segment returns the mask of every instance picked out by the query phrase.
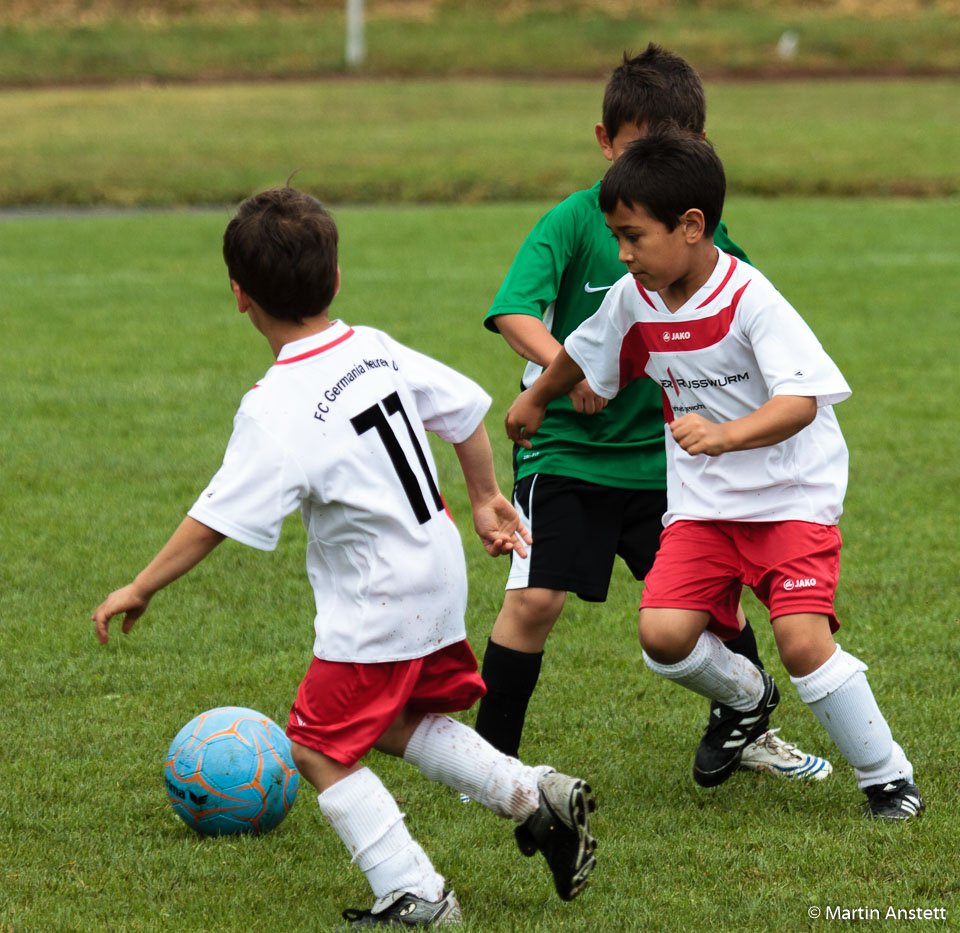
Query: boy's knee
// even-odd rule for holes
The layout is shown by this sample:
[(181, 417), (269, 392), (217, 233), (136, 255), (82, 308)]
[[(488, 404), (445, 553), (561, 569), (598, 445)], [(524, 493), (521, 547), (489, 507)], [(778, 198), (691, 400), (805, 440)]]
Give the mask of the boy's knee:
[(552, 627), (558, 618), (564, 606), (566, 595), (565, 591), (534, 587), (507, 591), (501, 615), (506, 617), (517, 627), (528, 629)]
[(291, 741), (291, 756), (295, 765), (299, 770), (303, 770), (304, 766), (308, 764), (311, 758), (311, 750), (295, 741)]
[(640, 612), (639, 629), (639, 637), (642, 649), (649, 658), (661, 664), (673, 664), (678, 663), (688, 656), (695, 646), (699, 632), (692, 635), (674, 625), (666, 612), (645, 609)]
[(361, 768), (361, 763), (357, 762), (353, 765), (345, 765), (318, 751), (291, 740), (291, 755), (294, 763), (301, 775), (313, 785), (321, 793), (329, 787)]
[(778, 650), (784, 667), (791, 677), (802, 677), (816, 670), (824, 663), (820, 653), (815, 650), (815, 646), (803, 643), (793, 643)]
[(818, 669), (832, 657), (837, 647), (830, 630), (828, 617), (817, 614), (798, 614), (791, 616), (782, 616), (773, 620), (773, 629), (781, 661), (791, 677), (803, 677)]

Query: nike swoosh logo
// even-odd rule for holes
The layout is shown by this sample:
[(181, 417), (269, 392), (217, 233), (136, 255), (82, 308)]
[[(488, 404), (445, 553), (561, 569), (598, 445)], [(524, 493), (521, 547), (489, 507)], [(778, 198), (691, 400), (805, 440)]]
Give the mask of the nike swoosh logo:
[(596, 287), (591, 286), (588, 281), (584, 286), (584, 291), (587, 293), (594, 293), (609, 290), (613, 284), (604, 286)]

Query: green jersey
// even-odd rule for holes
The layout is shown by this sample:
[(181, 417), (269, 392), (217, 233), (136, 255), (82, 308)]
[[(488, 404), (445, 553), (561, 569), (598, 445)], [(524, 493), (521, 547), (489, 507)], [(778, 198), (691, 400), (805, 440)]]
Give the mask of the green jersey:
[[(627, 271), (619, 259), (618, 246), (607, 227), (598, 203), (600, 181), (592, 188), (574, 193), (543, 216), (524, 241), (483, 323), (490, 330), (497, 331), (495, 317), (502, 314), (525, 314), (540, 317), (554, 338), (561, 342), (581, 323), (597, 311), (607, 291)], [(517, 448), (515, 455), (516, 478), (538, 473), (568, 476), (611, 487), (639, 489), (665, 489), (664, 420), (660, 388), (652, 380), (642, 379), (631, 382), (597, 415), (577, 414), (566, 395), (551, 402), (540, 430), (531, 437), (532, 449)], [(729, 239), (722, 223), (713, 237), (720, 249), (748, 261), (743, 251)], [(529, 387), (543, 368), (530, 362), (523, 374), (523, 386)]]

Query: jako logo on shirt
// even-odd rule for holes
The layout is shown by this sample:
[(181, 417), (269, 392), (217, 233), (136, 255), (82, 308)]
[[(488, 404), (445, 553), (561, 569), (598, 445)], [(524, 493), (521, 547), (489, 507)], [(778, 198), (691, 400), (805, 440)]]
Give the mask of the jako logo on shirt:
[(685, 340), (690, 339), (691, 335), (690, 331), (674, 332), (668, 332), (664, 331), (662, 335), (663, 341), (668, 342), (672, 340)]
[(795, 580), (785, 580), (782, 587), (786, 590), (791, 590), (811, 587), (816, 586), (817, 582), (816, 578), (799, 578)]

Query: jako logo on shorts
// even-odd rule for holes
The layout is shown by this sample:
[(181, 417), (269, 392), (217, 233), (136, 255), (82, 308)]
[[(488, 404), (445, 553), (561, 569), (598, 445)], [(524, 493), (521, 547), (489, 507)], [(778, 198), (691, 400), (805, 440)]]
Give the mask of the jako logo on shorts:
[(817, 585), (817, 580), (814, 578), (799, 578), (795, 580), (785, 580), (783, 584), (783, 588), (788, 591), (791, 590), (811, 587)]

